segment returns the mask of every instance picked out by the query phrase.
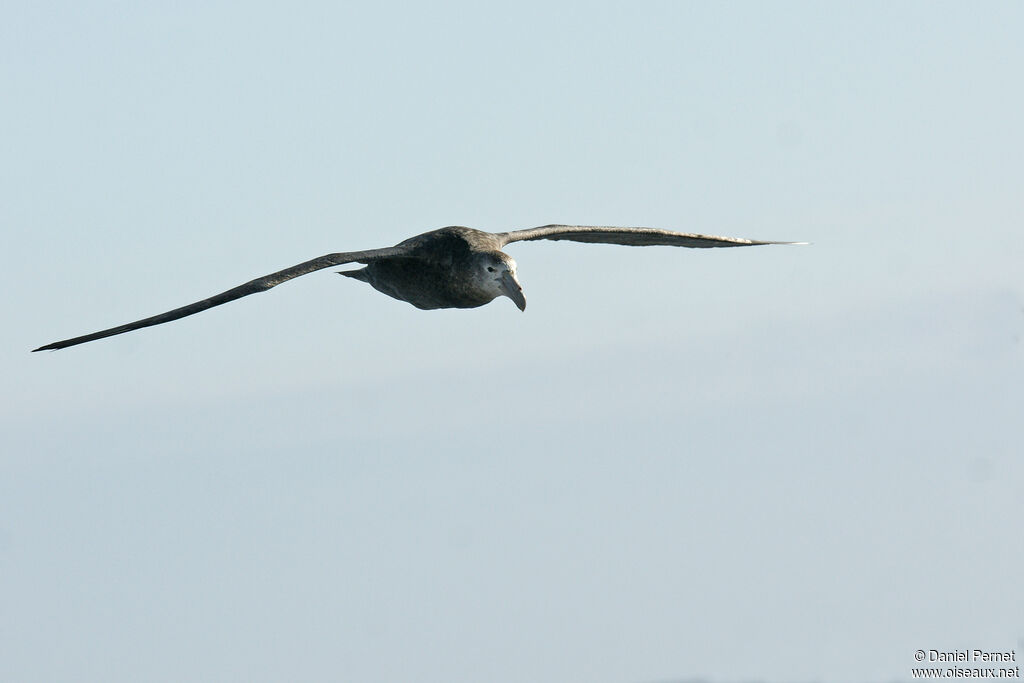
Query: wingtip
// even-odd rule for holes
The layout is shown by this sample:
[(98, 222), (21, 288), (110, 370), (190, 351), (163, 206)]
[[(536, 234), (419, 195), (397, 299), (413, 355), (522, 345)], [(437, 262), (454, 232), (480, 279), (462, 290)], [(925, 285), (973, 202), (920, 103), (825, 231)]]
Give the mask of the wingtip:
[(58, 341), (37, 348), (32, 350), (31, 352), (34, 353), (42, 351), (53, 351), (60, 350), (66, 348), (71, 345), (64, 341)]

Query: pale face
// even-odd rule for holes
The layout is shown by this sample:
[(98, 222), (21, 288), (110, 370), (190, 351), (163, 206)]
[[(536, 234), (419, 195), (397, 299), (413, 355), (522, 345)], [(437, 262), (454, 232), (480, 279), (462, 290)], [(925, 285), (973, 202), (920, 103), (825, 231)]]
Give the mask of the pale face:
[(481, 279), (481, 286), (496, 296), (506, 296), (512, 300), (521, 311), (525, 311), (526, 301), (516, 275), (517, 264), (510, 256), (501, 252), (494, 252), (485, 256), (481, 262), (482, 271), (478, 274)]

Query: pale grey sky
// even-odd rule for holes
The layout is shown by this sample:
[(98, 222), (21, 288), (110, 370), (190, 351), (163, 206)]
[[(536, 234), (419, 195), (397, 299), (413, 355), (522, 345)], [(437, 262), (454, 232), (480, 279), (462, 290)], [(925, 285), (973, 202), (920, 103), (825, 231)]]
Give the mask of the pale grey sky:
[[(739, 3), (343, 5), (337, 4), (36, 2), (6, 8), (0, 28), (3, 339), (0, 426), (0, 681), (572, 681), (637, 683), (686, 679), (780, 683), (910, 680), (916, 649), (1024, 649), (1022, 407), (1024, 400), (1024, 279), (1022, 267), (1024, 5), (1017, 3)], [(510, 245), (530, 307), (522, 314), (506, 299), (477, 310), (424, 312), (325, 271), (182, 321), (58, 352), (29, 354), (38, 345), (158, 313), (322, 253), (378, 247), (451, 223), (501, 231), (553, 222), (638, 225), (764, 239), (812, 240), (812, 247), (691, 250), (546, 243)]]

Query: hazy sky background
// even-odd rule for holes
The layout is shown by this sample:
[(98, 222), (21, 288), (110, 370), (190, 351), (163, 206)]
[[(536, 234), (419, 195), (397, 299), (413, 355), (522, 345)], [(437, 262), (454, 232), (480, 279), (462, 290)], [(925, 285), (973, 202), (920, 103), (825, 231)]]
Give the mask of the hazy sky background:
[[(644, 683), (702, 677), (714, 682), (908, 681), (915, 649), (1024, 650), (1022, 407), (1024, 403), (1024, 88), (1024, 3), (852, 3), (394, 4), (185, 2), (156, 3), (42, 2), (7, 4), (0, 20), (0, 223), (3, 227), (0, 447), (0, 681), (447, 681)], [(553, 222), (641, 225), (754, 238), (813, 241), (812, 247), (692, 250), (531, 242), (510, 246), (530, 305), (524, 315), (507, 299), (473, 311), (422, 312), (327, 270), (186, 320), (50, 354), (29, 349), (173, 308), (322, 253), (378, 247), (448, 224), (503, 231)]]

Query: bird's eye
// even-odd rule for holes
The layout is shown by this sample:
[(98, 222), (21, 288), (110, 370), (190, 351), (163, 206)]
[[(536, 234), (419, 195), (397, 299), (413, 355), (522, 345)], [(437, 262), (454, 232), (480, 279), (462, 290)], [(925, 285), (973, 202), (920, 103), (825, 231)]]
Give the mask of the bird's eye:
[(491, 273), (495, 272), (495, 268), (492, 266), (488, 266), (487, 268), (488, 272), (492, 272)]

